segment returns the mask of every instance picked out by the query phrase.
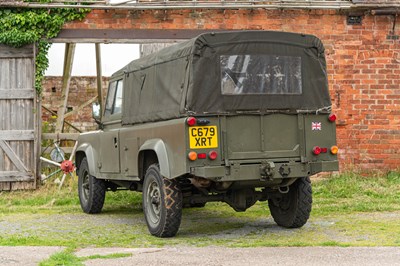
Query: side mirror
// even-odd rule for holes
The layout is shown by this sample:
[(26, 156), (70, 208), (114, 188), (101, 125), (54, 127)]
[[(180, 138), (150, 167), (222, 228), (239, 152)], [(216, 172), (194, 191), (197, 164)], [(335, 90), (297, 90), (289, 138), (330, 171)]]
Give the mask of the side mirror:
[(92, 104), (92, 116), (95, 120), (96, 122), (100, 122), (101, 116), (101, 107), (99, 103), (97, 102), (96, 102)]

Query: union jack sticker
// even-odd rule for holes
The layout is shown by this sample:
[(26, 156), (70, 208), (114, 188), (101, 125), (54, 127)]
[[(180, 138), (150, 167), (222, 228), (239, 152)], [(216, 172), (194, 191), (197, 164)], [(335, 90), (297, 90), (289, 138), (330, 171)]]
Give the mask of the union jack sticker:
[(318, 131), (316, 130), (320, 131), (322, 129), (321, 122), (312, 122), (312, 130), (314, 131)]

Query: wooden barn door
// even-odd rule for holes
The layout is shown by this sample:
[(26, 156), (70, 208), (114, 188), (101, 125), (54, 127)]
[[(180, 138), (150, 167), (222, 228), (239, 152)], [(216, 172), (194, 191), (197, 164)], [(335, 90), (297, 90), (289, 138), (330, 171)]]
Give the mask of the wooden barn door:
[(2, 45), (0, 45), (0, 190), (32, 189), (36, 188), (37, 173), (38, 135), (38, 104), (36, 101), (36, 93), (34, 88), (35, 70), (35, 53), (34, 46), (32, 45), (17, 49)]

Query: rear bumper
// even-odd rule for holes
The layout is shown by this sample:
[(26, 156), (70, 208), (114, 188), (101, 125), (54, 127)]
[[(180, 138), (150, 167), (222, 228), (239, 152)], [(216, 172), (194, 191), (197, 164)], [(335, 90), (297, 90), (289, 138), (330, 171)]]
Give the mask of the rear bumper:
[(218, 182), (229, 181), (252, 181), (269, 180), (287, 178), (295, 178), (307, 176), (321, 172), (338, 171), (338, 161), (322, 161), (320, 162), (302, 163), (298, 162), (284, 163), (271, 163), (271, 162), (263, 164), (234, 164), (230, 166), (211, 166), (193, 167), (189, 170), (191, 174)]
[(339, 169), (339, 163), (336, 159), (336, 161), (329, 161), (315, 162), (311, 162), (310, 165), (310, 173), (311, 175), (316, 174), (322, 172), (327, 172), (338, 171)]

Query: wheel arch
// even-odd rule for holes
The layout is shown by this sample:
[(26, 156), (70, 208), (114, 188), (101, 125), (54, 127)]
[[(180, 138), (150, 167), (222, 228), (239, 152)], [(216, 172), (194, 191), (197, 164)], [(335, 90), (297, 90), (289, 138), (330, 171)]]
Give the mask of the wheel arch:
[(76, 151), (75, 156), (75, 165), (78, 171), (82, 161), (86, 156), (89, 169), (89, 174), (93, 176), (96, 176), (95, 172), (96, 168), (95, 159), (96, 161), (95, 153), (93, 148), (90, 144), (86, 143), (82, 143), (84, 144), (79, 145)]
[(171, 178), (170, 164), (170, 160), (169, 160), (167, 148), (163, 140), (159, 139), (152, 139), (148, 140), (140, 147), (138, 157), (138, 165), (139, 175), (140, 179), (143, 179), (147, 167), (154, 163), (158, 163), (159, 165), (161, 175), (169, 179)]

